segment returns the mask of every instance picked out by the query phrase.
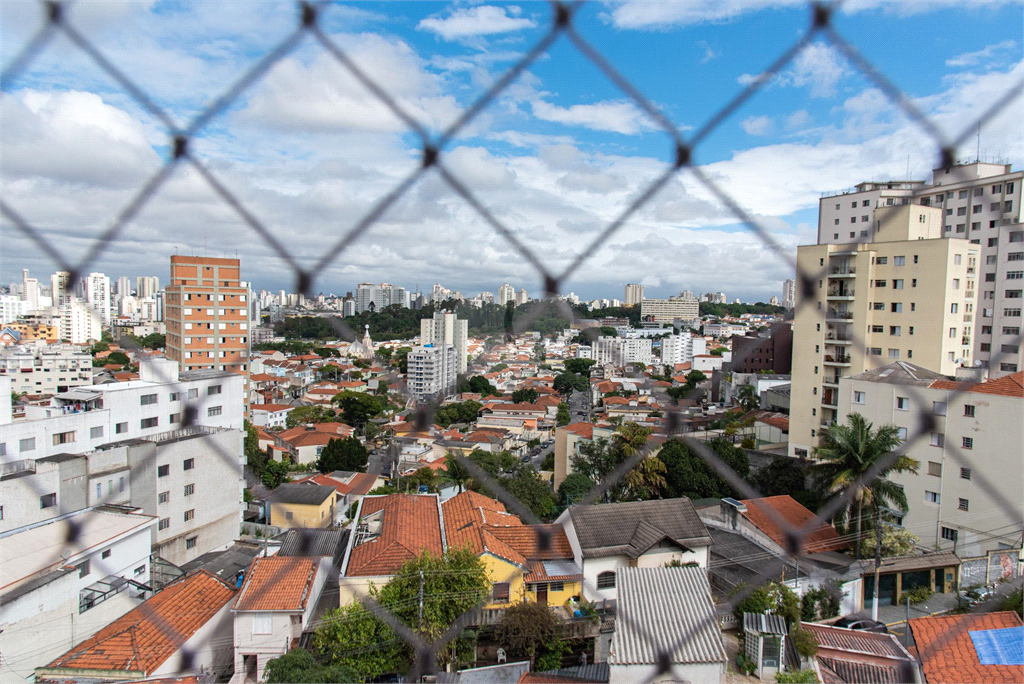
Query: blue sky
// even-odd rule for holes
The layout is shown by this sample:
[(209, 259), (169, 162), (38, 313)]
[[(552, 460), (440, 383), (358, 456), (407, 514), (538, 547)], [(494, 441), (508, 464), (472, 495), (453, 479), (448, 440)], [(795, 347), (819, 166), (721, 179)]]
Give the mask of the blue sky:
[[(560, 271), (663, 170), (674, 154), (671, 140), (563, 36), (444, 150), (445, 163), (554, 271)], [(308, 38), (195, 138), (191, 148), (304, 265), (315, 259), (417, 165), (419, 141)], [(930, 180), (934, 145), (829, 43), (817, 39), (758, 94), (720, 125), (695, 151), (696, 162), (769, 230), (787, 254), (814, 240), (818, 195), (868, 179), (911, 177)], [(4, 198), (74, 260), (168, 155), (164, 128), (64, 39), (52, 42), (3, 95)], [(579, 10), (573, 25), (687, 137), (808, 29), (809, 9), (790, 1), (692, 2), (591, 3)], [(447, 126), (547, 31), (552, 17), (548, 4), (418, 3), (333, 4), (322, 12), (321, 27), (356, 62), (433, 134)], [(835, 16), (834, 26), (951, 136), (1023, 77), (1020, 3), (982, 2), (885, 3), (853, 0)], [(70, 21), (178, 122), (183, 125), (295, 27), (296, 9), (289, 3), (79, 3)], [(713, 290), (754, 302), (779, 294), (790, 267), (750, 233), (686, 171), (674, 178), (563, 286), (587, 297), (622, 297), (622, 284), (642, 280), (652, 294)], [(343, 293), (365, 279), (427, 289), (436, 281), (471, 295), (507, 282), (538, 292), (536, 271), (432, 172), (316, 279), (316, 290)], [(189, 169), (180, 167), (94, 268), (112, 275), (166, 275), (170, 253), (238, 254), (256, 288), (290, 288), (294, 279), (286, 265)], [(1024, 161), (1019, 100), (981, 131), (981, 153), (1020, 165)], [(44, 279), (54, 265), (4, 222), (0, 281), (16, 280), (25, 266)], [(6, 3), (1, 54), (5, 65), (40, 22), (33, 3)], [(975, 156), (973, 137), (959, 156)]]

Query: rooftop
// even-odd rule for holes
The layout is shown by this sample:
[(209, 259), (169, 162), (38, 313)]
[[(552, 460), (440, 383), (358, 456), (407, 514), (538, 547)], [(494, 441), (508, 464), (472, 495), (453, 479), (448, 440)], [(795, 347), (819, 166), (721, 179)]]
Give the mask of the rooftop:
[(927, 387), (937, 380), (948, 381), (948, 377), (911, 363), (902, 361), (899, 361), (882, 366), (854, 375), (850, 379), (901, 385), (911, 385)]
[[(742, 500), (748, 509), (743, 514), (748, 520), (784, 549), (788, 547), (785, 530), (779, 524), (778, 517), (795, 528), (802, 528), (816, 519), (815, 514), (787, 494), (757, 499)], [(811, 530), (803, 538), (803, 549), (807, 554), (849, 548), (848, 542), (844, 541), (833, 527), (819, 520), (812, 524)]]
[(382, 496), (367, 496), (362, 499), (359, 519), (346, 566), (343, 568), (345, 576), (386, 576), (394, 574), (403, 564), (427, 551), (436, 556), (443, 556), (444, 548), (438, 500), (437, 495), (417, 495), (391, 494)]
[(624, 554), (636, 558), (663, 539), (667, 538), (682, 546), (708, 546), (711, 540), (707, 529), (698, 516), (690, 500), (684, 497), (674, 499), (642, 501), (571, 507), (569, 511), (584, 557), (593, 557)]
[(1017, 627), (1024, 624), (1016, 612), (1008, 612), (978, 613), (918, 618), (910, 620), (910, 625), (926, 681), (930, 683), (961, 681), (992, 683), (1018, 683), (1024, 680), (1024, 665), (981, 665), (970, 632)]
[(228, 583), (203, 570), (170, 583), (154, 596), (99, 631), (94, 635), (47, 665), (44, 669), (108, 671), (132, 672), (147, 676), (159, 667), (178, 650), (183, 642), (190, 638), (225, 606), (236, 595), (236, 590)]
[(281, 485), (271, 493), (270, 499), (276, 503), (299, 505), (314, 505), (318, 506), (336, 493), (335, 488), (323, 485), (304, 483), (287, 483)]
[(305, 557), (286, 556), (256, 557), (245, 576), (244, 582), (233, 609), (239, 611), (299, 611), (304, 610), (310, 597), (318, 566), (317, 560)]
[(609, 661), (613, 665), (647, 665), (659, 663), (661, 652), (673, 647), (669, 658), (673, 664), (694, 663), (724, 663), (727, 659), (706, 573), (702, 568), (689, 567), (675, 568), (658, 567), (646, 568), (624, 568), (617, 570), (618, 612)]
[(1024, 372), (1017, 372), (998, 379), (985, 381), (980, 383), (960, 382), (944, 380), (937, 380), (929, 386), (936, 389), (947, 389), (956, 391), (1006, 396), (1019, 398), (1024, 397)]

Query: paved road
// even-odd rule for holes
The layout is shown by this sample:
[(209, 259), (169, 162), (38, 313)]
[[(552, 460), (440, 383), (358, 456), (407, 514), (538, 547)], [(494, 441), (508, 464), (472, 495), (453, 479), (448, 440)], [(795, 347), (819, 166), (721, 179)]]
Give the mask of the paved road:
[[(571, 394), (569, 400), (569, 406), (571, 422), (590, 421), (590, 413), (589, 400), (586, 393), (576, 391)], [(584, 415), (579, 415), (581, 411)]]
[(553, 443), (547, 447), (542, 448), (538, 455), (531, 457), (531, 463), (535, 469), (540, 470), (542, 462), (546, 456), (554, 451), (554, 443)]

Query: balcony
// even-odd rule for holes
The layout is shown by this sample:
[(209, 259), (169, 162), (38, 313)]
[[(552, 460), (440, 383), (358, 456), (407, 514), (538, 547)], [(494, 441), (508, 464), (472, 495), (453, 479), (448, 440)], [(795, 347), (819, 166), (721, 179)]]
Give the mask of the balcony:
[(965, 314), (962, 320), (966, 323), (972, 322), (973, 318), (973, 314)]
[(829, 290), (826, 299), (851, 300), (853, 299), (853, 287), (834, 287)]
[(847, 345), (852, 343), (852, 336), (847, 333), (828, 333), (825, 339), (827, 344)]
[(826, 375), (822, 381), (825, 386), (832, 387), (838, 387), (841, 376), (837, 375), (832, 376)]
[(824, 361), (824, 365), (841, 366), (849, 366), (851, 363), (851, 357), (848, 355), (838, 354), (836, 355), (826, 355)]
[(839, 408), (838, 407), (838, 394), (835, 392), (823, 392), (821, 402), (823, 406), (835, 409)]
[(856, 267), (844, 267), (840, 266), (830, 268), (828, 276), (830, 278), (848, 278), (855, 277), (856, 271)]
[(826, 312), (826, 320), (837, 320), (839, 321), (852, 320), (854, 316), (852, 312), (840, 311), (833, 309), (828, 309)]

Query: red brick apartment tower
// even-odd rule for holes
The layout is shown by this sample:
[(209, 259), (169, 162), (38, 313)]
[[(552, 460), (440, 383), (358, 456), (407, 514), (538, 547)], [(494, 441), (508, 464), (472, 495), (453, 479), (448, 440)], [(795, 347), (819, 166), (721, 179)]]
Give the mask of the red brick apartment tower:
[(166, 356), (177, 362), (181, 371), (209, 369), (238, 372), (247, 375), (248, 368), (249, 306), (247, 285), (240, 282), (240, 263), (238, 259), (181, 256), (171, 256), (170, 280), (165, 292)]

